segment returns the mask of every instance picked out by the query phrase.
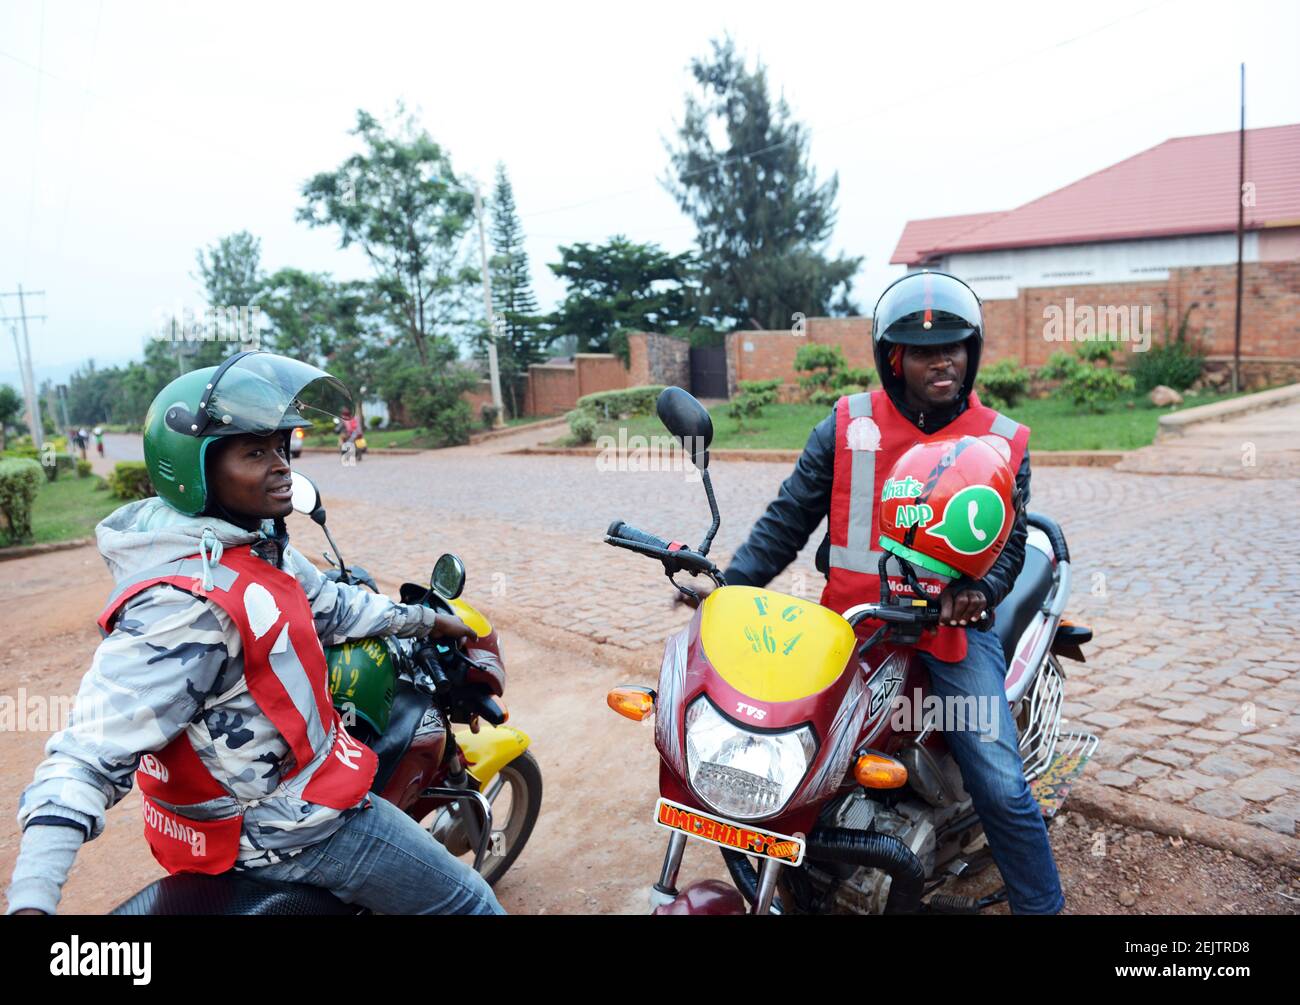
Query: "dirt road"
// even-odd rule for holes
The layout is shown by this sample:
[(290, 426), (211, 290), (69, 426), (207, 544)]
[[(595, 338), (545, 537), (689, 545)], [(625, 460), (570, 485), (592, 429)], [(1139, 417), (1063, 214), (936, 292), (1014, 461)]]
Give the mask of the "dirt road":
[[(650, 822), (656, 790), (656, 761), (649, 723), (637, 725), (610, 713), (603, 699), (608, 686), (621, 681), (653, 682), (646, 660), (594, 644), (575, 649), (571, 634), (552, 641), (545, 626), (499, 616), (510, 679), (507, 696), (514, 724), (529, 732), (546, 781), (543, 809), (533, 840), (497, 891), (505, 907), (516, 913), (640, 913), (646, 909), (646, 890), (656, 875), (664, 847), (664, 833)], [(1300, 904), (1300, 880), (1281, 868), (1265, 868), (1225, 853), (1186, 842), (1175, 848), (1170, 838), (1067, 815), (1050, 830), (1072, 913), (1294, 913)], [(0, 695), (56, 696), (73, 694), (99, 637), (93, 623), (111, 581), (95, 549), (84, 548), (0, 565)], [(161, 874), (142, 840), (138, 793), (134, 792), (110, 812), (106, 833), (83, 848), (66, 888), (61, 911), (100, 914)], [(38, 761), (49, 730), (0, 732), (0, 807), (6, 808), (0, 827), (0, 874), (7, 883), (20, 841), (13, 810)], [(682, 880), (725, 875), (715, 850), (693, 842), (685, 858)], [(985, 892), (998, 883), (995, 870), (957, 885), (955, 892)]]

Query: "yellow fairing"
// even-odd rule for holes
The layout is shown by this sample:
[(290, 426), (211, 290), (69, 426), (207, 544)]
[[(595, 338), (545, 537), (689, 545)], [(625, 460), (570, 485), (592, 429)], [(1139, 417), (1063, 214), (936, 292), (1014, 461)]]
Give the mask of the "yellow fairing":
[(732, 585), (713, 591), (702, 604), (700, 634), (705, 656), (727, 684), (743, 694), (768, 703), (797, 700), (822, 691), (840, 676), (856, 643), (854, 631), (840, 615), (817, 604), (772, 591)]
[(458, 617), (473, 631), (481, 638), (491, 633), (491, 625), (483, 615), (470, 605), (462, 600), (456, 599), (449, 602)]
[(483, 787), (507, 764), (524, 752), (530, 743), (530, 738), (523, 731), (507, 725), (496, 727), (483, 723), (476, 735), (466, 727), (456, 726), (455, 731), (456, 741), (469, 763), (468, 771)]

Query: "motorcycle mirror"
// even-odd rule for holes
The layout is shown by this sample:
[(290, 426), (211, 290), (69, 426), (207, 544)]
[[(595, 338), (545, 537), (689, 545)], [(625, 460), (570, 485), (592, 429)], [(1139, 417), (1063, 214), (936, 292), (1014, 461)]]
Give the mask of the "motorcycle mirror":
[(447, 600), (456, 599), (463, 591), (466, 575), (465, 566), (459, 557), (450, 553), (445, 553), (436, 562), (431, 575), (430, 584), (431, 589)]
[(708, 448), (713, 438), (713, 428), (710, 414), (695, 397), (680, 387), (670, 386), (661, 393), (657, 401), (657, 414), (664, 425), (679, 441), (695, 466), (703, 472), (709, 466)]
[(311, 516), (322, 507), (318, 489), (308, 477), (297, 471), (291, 471), (292, 485), (292, 505), (294, 510), (305, 515)]

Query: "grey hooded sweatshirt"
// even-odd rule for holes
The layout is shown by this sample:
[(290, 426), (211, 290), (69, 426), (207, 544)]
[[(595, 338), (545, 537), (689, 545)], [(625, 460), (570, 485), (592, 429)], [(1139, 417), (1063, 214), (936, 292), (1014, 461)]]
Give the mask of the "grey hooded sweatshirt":
[[(217, 604), (164, 584), (142, 591), (122, 608), (112, 633), (102, 641), (83, 680), (67, 727), (51, 736), (33, 781), (21, 795), (18, 818), (24, 837), (7, 897), (9, 913), (27, 907), (53, 913), (79, 845), (103, 832), (106, 812), (130, 791), (141, 755), (161, 749), (182, 733), (187, 733), (201, 761), (230, 794), (246, 805), (236, 869), (273, 863), (329, 836), (366, 802), (340, 812), (284, 793), (281, 775), (294, 764), (287, 743), (254, 701), (244, 680), (241, 636), (231, 619)], [(269, 520), (258, 533), (209, 516), (185, 517), (155, 497), (121, 507), (97, 526), (98, 545), (117, 583), (164, 563), (202, 553), (218, 559), (222, 548), (253, 544), (257, 554), (275, 561)], [(310, 603), (316, 632), (324, 645), (376, 635), (426, 635), (436, 619), (432, 609), (399, 604), (364, 589), (331, 582), (295, 549), (286, 547), (281, 568), (299, 580)]]

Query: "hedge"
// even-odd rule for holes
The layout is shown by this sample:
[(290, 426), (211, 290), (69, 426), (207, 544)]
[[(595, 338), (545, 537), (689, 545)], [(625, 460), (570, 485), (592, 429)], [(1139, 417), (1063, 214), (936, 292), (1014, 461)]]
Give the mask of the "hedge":
[(0, 461), (0, 515), (4, 520), (8, 541), (14, 543), (32, 538), (31, 520), (33, 504), (41, 485), (42, 467), (38, 462), (29, 458), (7, 458)]
[(147, 498), (156, 494), (149, 477), (145, 462), (141, 461), (123, 461), (117, 463), (108, 480), (109, 487), (115, 497), (128, 501)]
[(653, 414), (658, 397), (666, 387), (662, 385), (647, 385), (638, 387), (600, 392), (584, 396), (577, 401), (577, 408), (588, 412), (598, 419), (606, 420), (636, 415)]

